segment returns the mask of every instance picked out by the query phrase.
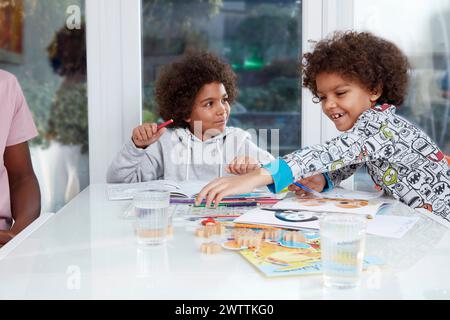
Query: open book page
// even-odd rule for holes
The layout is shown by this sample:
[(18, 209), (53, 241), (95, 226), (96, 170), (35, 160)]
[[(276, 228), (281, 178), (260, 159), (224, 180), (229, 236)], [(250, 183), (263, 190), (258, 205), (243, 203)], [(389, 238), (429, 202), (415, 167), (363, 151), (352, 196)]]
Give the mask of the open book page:
[[(291, 229), (314, 229), (316, 230), (320, 228), (319, 219), (323, 213), (302, 211), (296, 212), (290, 212), (288, 210), (286, 215), (282, 211), (273, 210), (265, 208), (261, 209), (257, 208), (249, 211), (234, 220), (235, 223), (258, 225), (266, 225)], [(403, 237), (414, 225), (418, 221), (417, 217), (398, 216), (390, 215), (378, 215), (371, 219), (367, 219), (367, 233), (378, 236), (398, 239)], [(307, 218), (306, 221), (297, 221), (300, 216)]]
[(184, 181), (178, 182), (179, 187), (180, 188), (170, 193), (172, 197), (189, 198), (194, 198), (201, 190), (201, 189), (209, 183), (209, 181), (195, 180), (190, 180), (188, 181)]
[(173, 181), (167, 180), (156, 180), (152, 181), (132, 183), (127, 183), (107, 184), (107, 194), (109, 200), (122, 200), (133, 199), (133, 195), (138, 192), (155, 189), (160, 189), (168, 190), (172, 192), (178, 191), (181, 188), (178, 183)]
[(373, 218), (382, 208), (389, 205), (381, 199), (370, 200), (356, 199), (347, 199), (339, 198), (335, 199), (329, 198), (306, 198), (292, 197), (283, 200), (274, 205), (273, 208), (279, 209), (302, 210), (314, 212), (324, 212), (345, 213), (362, 214), (367, 215)]
[(321, 267), (321, 257), (319, 237), (317, 233), (312, 233), (305, 236), (305, 240), (301, 247), (297, 248), (292, 248), (284, 247), (274, 242), (262, 242), (260, 246), (256, 248), (241, 250), (240, 254), (260, 271), (268, 277), (278, 276), (299, 275), (320, 273)]
[(272, 210), (274, 211), (257, 208), (249, 211), (234, 220), (235, 223), (249, 224), (260, 225), (266, 225), (285, 228), (296, 229), (319, 229), (319, 220), (317, 219), (310, 221), (301, 222), (291, 221), (286, 221), (289, 219), (281, 219), (277, 217), (278, 211)]
[[(241, 250), (240, 254), (266, 276), (271, 277), (317, 274), (322, 272), (321, 260), (320, 241), (318, 234), (312, 233), (304, 233), (305, 241), (300, 243), (296, 243), (296, 247), (287, 247), (274, 242), (264, 242), (257, 248)], [(367, 269), (371, 265), (382, 265), (383, 261), (375, 257), (364, 257), (363, 265), (363, 269)]]
[[(155, 189), (162, 189), (170, 191), (172, 198), (187, 198), (192, 199), (196, 197), (203, 187), (207, 185), (210, 181), (194, 180), (176, 182), (171, 180), (155, 180), (151, 181), (134, 183), (127, 183), (107, 184), (107, 194), (109, 200), (125, 200), (132, 199), (134, 194), (137, 192)], [(259, 198), (270, 197), (280, 199), (284, 197), (286, 193), (278, 195), (273, 194), (265, 189), (255, 189), (252, 193), (237, 195), (233, 195), (225, 198)]]
[(205, 181), (201, 181), (197, 180), (177, 182), (169, 180), (155, 180), (151, 181), (125, 184), (108, 184), (107, 188), (108, 200), (123, 200), (132, 199), (134, 194), (137, 192), (155, 189), (162, 190), (167, 190), (171, 192), (171, 196), (173, 197), (192, 198), (199, 193), (202, 188), (209, 182)]
[(375, 199), (383, 196), (383, 190), (378, 191), (376, 189), (372, 192), (352, 190), (349, 190), (338, 186), (329, 191), (321, 193), (321, 194), (324, 198), (343, 199), (366, 200)]

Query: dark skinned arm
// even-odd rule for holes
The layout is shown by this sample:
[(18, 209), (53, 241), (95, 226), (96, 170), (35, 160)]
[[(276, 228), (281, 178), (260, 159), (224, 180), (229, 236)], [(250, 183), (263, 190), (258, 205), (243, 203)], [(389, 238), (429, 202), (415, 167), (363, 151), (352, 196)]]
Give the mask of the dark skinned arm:
[(28, 143), (24, 142), (16, 145), (10, 146), (5, 148), (4, 157), (4, 164), (8, 174), (10, 193), (12, 217), (14, 221), (12, 228), (8, 231), (0, 231), (0, 245), (5, 244), (36, 219), (40, 216), (41, 200), (39, 185), (33, 169), (29, 150)]

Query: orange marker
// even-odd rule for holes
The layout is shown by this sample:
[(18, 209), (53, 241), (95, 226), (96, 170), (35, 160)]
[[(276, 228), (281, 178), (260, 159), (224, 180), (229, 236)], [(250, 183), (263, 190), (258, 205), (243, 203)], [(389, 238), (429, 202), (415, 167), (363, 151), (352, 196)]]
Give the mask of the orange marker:
[(157, 130), (161, 130), (160, 129), (165, 127), (170, 124), (174, 122), (173, 119), (171, 119), (163, 123), (158, 125), (157, 128)]

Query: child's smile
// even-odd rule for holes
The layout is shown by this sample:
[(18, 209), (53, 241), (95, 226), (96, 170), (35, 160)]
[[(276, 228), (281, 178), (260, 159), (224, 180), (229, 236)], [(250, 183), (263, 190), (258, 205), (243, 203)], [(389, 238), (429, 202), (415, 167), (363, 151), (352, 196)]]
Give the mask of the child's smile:
[(338, 125), (342, 124), (346, 119), (345, 120), (346, 113), (334, 113), (329, 116), (334, 123), (335, 123), (336, 127), (338, 127)]
[(372, 106), (381, 94), (375, 94), (371, 93), (365, 88), (357, 82), (345, 79), (336, 73), (327, 73), (323, 72), (316, 76), (317, 93), (322, 105), (323, 112), (331, 119), (339, 131), (346, 131), (351, 129), (361, 114)]

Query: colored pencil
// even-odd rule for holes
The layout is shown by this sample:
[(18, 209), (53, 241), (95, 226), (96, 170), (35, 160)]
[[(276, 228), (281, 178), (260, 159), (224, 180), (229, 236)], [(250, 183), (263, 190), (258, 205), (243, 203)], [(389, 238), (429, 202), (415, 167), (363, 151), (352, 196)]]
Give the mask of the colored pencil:
[[(256, 202), (247, 202), (245, 203), (219, 203), (218, 207), (245, 207), (258, 206), (258, 203)], [(206, 203), (203, 203), (197, 206), (194, 206), (195, 208), (200, 207), (206, 207)], [(212, 205), (211, 208), (213, 207)]]
[[(278, 202), (278, 200), (274, 201), (275, 200), (270, 200), (250, 199), (241, 199), (237, 200), (225, 199), (221, 199), (223, 200), (219, 203), (222, 204), (245, 204), (262, 203), (266, 203), (270, 204)], [(184, 199), (172, 198), (171, 200), (170, 198), (170, 203), (175, 204), (193, 204), (195, 203), (195, 199)], [(203, 199), (202, 203), (206, 203), (205, 199), (204, 201)]]
[(157, 128), (157, 130), (161, 130), (160, 129), (165, 127), (170, 124), (174, 122), (173, 119), (171, 119), (163, 123), (158, 125)]
[(277, 227), (273, 226), (256, 224), (238, 223), (234, 223), (234, 227), (237, 228), (247, 228), (262, 229), (277, 230), (281, 230), (282, 228)]
[(318, 192), (298, 182), (294, 182), (293, 184), (299, 187), (307, 192), (308, 192), (314, 195), (319, 198), (323, 198), (323, 195), (322, 195)]

